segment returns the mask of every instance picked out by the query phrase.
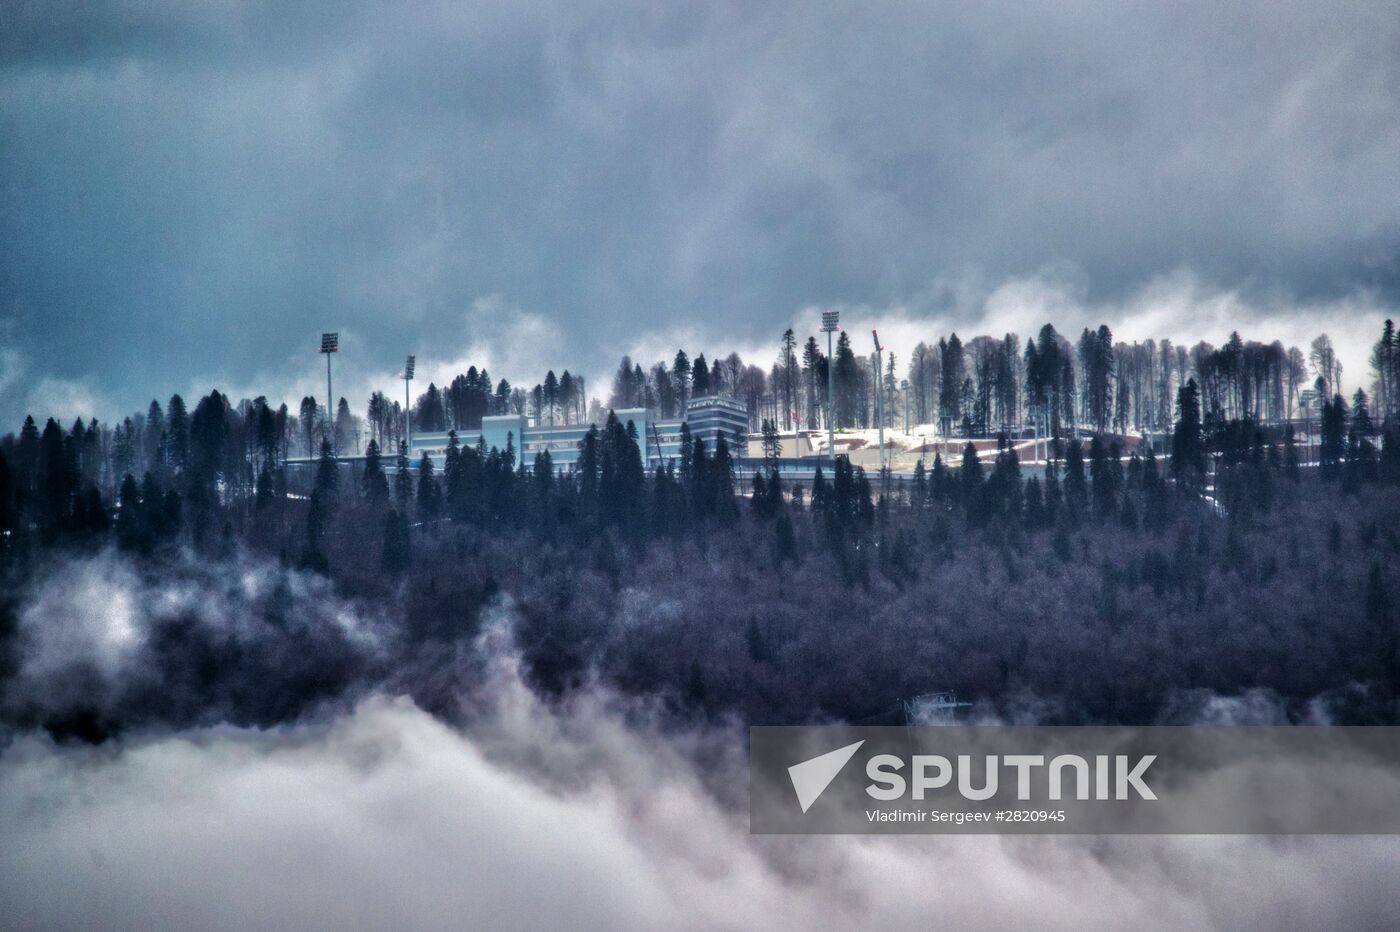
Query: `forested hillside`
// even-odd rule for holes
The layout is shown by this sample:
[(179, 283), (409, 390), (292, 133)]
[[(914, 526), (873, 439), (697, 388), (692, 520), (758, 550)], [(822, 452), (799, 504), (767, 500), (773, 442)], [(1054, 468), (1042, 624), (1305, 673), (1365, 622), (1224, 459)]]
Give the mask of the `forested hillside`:
[[(752, 480), (737, 481), (730, 444), (684, 440), (680, 458), (652, 474), (643, 473), (635, 428), (612, 417), (585, 438), (578, 469), (558, 475), (546, 454), (515, 470), (510, 452), (452, 445), (444, 461), (410, 469), (404, 455), (339, 462), (326, 435), (314, 464), (287, 465), (285, 421), (262, 400), (236, 406), (214, 391), (187, 412), (179, 398), (149, 414), (163, 425), (140, 477), (120, 466), (139, 461), (130, 438), (93, 424), (27, 423), (0, 443), (0, 573), (0, 720), (6, 728), (40, 727), (93, 741), (125, 728), (229, 721), (271, 726), (382, 688), (408, 693), (433, 713), (458, 717), (479, 671), (471, 644), (492, 616), (508, 617), (531, 684), (551, 698), (597, 683), (653, 699), (663, 715), (771, 722), (879, 719), (902, 698), (948, 688), (975, 705), (970, 715), (1045, 722), (1165, 722), (1194, 719), (1211, 697), (1265, 696), (1293, 721), (1394, 722), (1400, 719), (1400, 434), (1370, 417), (1365, 395), (1323, 402), (1316, 447), (1302, 445), (1292, 429), (1204, 411), (1194, 375), (1176, 393), (1171, 438), (1124, 455), (1112, 435), (1063, 436), (1049, 465), (1023, 469), (1010, 442), (985, 461), (970, 443), (949, 463), (936, 456), (909, 476), (870, 475), (840, 459), (800, 485), (760, 462)], [(33, 661), (46, 624), (62, 624), (54, 593), (120, 572), (140, 603), (110, 609), (140, 619), (113, 635), (140, 674), (118, 676), (47, 641), (41, 690)], [(356, 628), (336, 621), (348, 614), (371, 621)]]

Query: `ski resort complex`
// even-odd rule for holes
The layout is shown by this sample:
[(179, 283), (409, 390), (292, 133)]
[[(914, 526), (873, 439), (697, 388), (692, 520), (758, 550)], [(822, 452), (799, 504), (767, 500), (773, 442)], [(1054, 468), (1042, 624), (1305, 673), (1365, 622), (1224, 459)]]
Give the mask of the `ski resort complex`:
[[(732, 398), (712, 395), (687, 400), (684, 418), (655, 419), (646, 408), (621, 409), (614, 412), (623, 426), (632, 423), (648, 469), (679, 457), (682, 425), (688, 425), (692, 436), (703, 441), (712, 450), (720, 435), (742, 451), (747, 444), (748, 414), (745, 402)], [(481, 430), (467, 430), (456, 433), (459, 444), (466, 446), (482, 444), (489, 450), (512, 451), (515, 458), (513, 467), (532, 463), (538, 453), (548, 452), (556, 470), (568, 470), (574, 466), (580, 454), (580, 443), (591, 428), (602, 424), (538, 424), (524, 413), (483, 417)], [(412, 435), (410, 457), (416, 465), (425, 453), (437, 461), (442, 459), (449, 445), (451, 432), (437, 431)]]

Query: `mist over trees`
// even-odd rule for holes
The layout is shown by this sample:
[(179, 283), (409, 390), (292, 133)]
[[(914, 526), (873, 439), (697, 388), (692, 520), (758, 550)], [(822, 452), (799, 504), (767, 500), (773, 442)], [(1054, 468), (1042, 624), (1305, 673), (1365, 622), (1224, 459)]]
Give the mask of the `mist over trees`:
[[(188, 405), (178, 395), (112, 425), (27, 420), (0, 442), (0, 724), (95, 740), (138, 724), (226, 721), (266, 725), (390, 683), (436, 714), (454, 715), (454, 687), (474, 675), (469, 648), (491, 606), (510, 604), (528, 679), (545, 696), (565, 696), (597, 677), (625, 692), (658, 698), (677, 717), (737, 714), (750, 721), (877, 720), (900, 698), (946, 688), (1002, 717), (1068, 722), (1172, 722), (1201, 694), (1266, 690), (1298, 714), (1348, 722), (1395, 722), (1400, 691), (1400, 386), (1400, 348), (1388, 322), (1373, 355), (1374, 389), (1342, 396), (1340, 368), (1321, 339), (1295, 378), (1290, 350), (1232, 339), (1223, 348), (1121, 347), (1103, 326), (1072, 343), (1048, 325), (1024, 345), (1012, 335), (920, 345), (909, 363), (910, 405), (969, 437), (950, 456), (922, 459), (910, 476), (870, 474), (841, 457), (799, 482), (776, 469), (776, 412), (768, 407), (765, 456), (750, 461), (723, 436), (712, 446), (683, 432), (680, 456), (653, 472), (643, 470), (636, 425), (609, 414), (585, 434), (577, 467), (561, 474), (545, 452), (516, 468), (513, 453), (450, 440), (445, 457), (409, 466), (395, 404), (374, 395), (361, 422), (341, 403), (333, 420), (309, 397), (294, 414), (261, 398), (234, 403), (216, 390)], [(267, 583), (238, 604), (252, 622), (227, 630), (202, 617), (166, 618), (145, 634), (142, 677), (110, 691), (70, 689), (64, 702), (40, 701), (23, 675), (32, 593), (69, 563), (117, 559), (144, 576), (153, 600), (163, 583), (230, 593), (243, 566)], [(729, 356), (678, 353), (669, 364), (626, 361), (616, 371), (609, 408), (681, 406), (696, 394), (750, 392), (819, 421), (827, 360), (789, 331), (769, 373)], [(502, 405), (548, 422), (579, 423), (590, 413), (581, 381), (566, 371), (526, 392), (474, 370), (442, 390), (431, 384), (414, 405), (414, 425), (469, 429)], [(867, 418), (876, 381), (843, 337), (835, 358), (837, 421)], [(375, 638), (350, 637), (296, 595), (311, 584), (381, 620)], [(1047, 465), (1023, 468), (1012, 434), (1032, 416), (1055, 438)], [(1296, 430), (1307, 376), (1315, 404), (1316, 443)]]

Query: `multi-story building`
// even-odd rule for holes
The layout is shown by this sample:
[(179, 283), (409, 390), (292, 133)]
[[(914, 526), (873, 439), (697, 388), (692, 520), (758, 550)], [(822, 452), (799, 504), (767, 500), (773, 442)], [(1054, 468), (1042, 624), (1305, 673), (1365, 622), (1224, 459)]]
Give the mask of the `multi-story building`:
[(686, 403), (685, 423), (689, 426), (693, 438), (704, 440), (707, 450), (713, 451), (718, 438), (722, 433), (737, 456), (746, 455), (746, 450), (735, 444), (735, 437), (747, 438), (748, 429), (748, 414), (746, 404), (742, 401), (727, 397), (711, 395), (689, 399)]
[[(652, 419), (645, 408), (623, 409), (615, 412), (621, 424), (634, 424), (645, 464), (651, 469), (679, 457), (681, 424), (689, 424), (692, 436), (705, 440), (706, 449), (712, 451), (718, 437), (722, 431), (738, 456), (744, 455), (743, 443), (735, 445), (736, 438), (747, 438), (747, 409), (743, 402), (719, 395), (688, 400), (684, 419)], [(480, 442), (488, 449), (514, 449), (516, 466), (533, 463), (537, 453), (547, 450), (556, 469), (567, 470), (577, 463), (580, 443), (593, 424), (539, 425), (522, 414), (483, 417), (481, 430), (458, 431), (459, 445), (476, 447)], [(415, 463), (425, 452), (440, 464), (448, 445), (448, 432), (414, 432), (409, 455)]]

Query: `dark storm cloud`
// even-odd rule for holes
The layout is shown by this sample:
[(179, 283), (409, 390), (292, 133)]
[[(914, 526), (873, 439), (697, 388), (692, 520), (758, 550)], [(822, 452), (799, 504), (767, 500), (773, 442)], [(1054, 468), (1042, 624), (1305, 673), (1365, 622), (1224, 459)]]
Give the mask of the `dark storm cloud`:
[[(1204, 295), (1259, 296), (1270, 317), (1321, 306), (1359, 309), (1321, 323), (1344, 348), (1361, 344), (1400, 291), (1400, 26), (1390, 4), (1252, 4), (1130, 7), (1118, 4), (603, 4), (24, 4), (8, 7), (0, 44), (0, 412), (9, 428), (23, 407), (131, 409), (152, 395), (210, 385), (281, 394), (313, 387), (315, 332), (335, 327), (346, 333), (347, 393), (364, 391), (410, 348), (454, 362), (474, 343), (493, 349), (492, 374), (538, 378), (537, 362), (599, 374), (647, 332), (702, 334), (705, 350), (766, 343), (803, 308), (820, 302), (894, 311), (904, 319), (967, 323), (984, 319), (989, 294), (1067, 267), (1087, 310), (1129, 308), (1184, 273)], [(558, 358), (502, 342), (523, 331), (560, 330)], [(1175, 320), (1189, 323), (1196, 307), (1177, 301)]]

